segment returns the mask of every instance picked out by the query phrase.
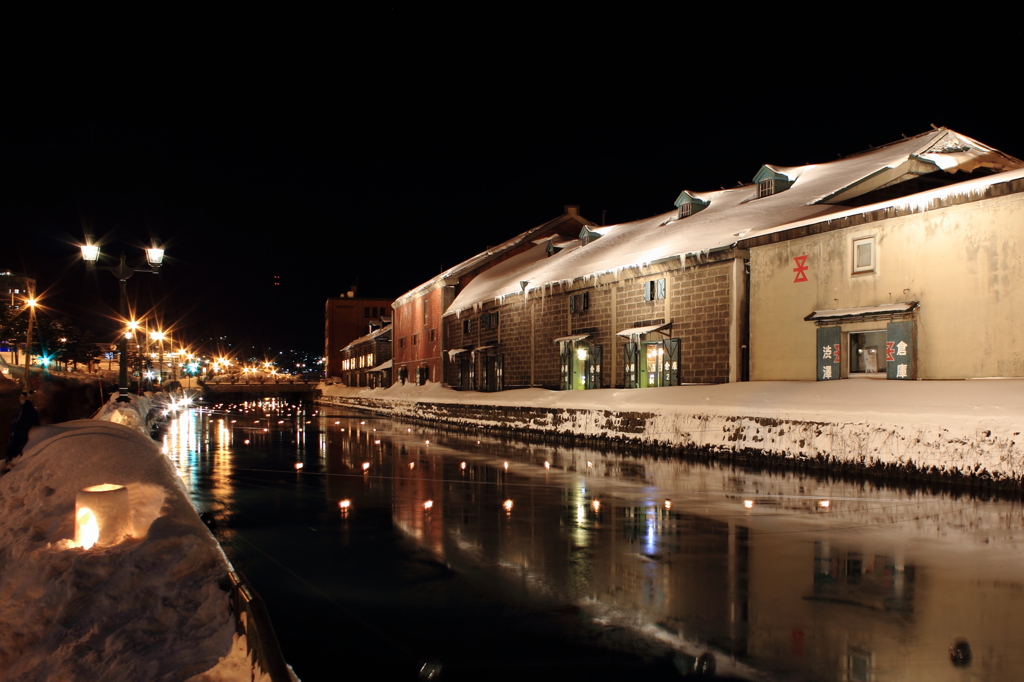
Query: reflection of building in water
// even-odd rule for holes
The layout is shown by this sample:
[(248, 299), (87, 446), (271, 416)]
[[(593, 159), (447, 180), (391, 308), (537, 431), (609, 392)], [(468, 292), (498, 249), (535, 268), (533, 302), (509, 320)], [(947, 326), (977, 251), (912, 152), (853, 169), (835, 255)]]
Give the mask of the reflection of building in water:
[(396, 527), (425, 546), (440, 560), (444, 559), (443, 541), (445, 505), (444, 496), (444, 485), (442, 473), (443, 459), (440, 455), (431, 453), (428, 444), (403, 444), (393, 458), (393, 476), (392, 517)]

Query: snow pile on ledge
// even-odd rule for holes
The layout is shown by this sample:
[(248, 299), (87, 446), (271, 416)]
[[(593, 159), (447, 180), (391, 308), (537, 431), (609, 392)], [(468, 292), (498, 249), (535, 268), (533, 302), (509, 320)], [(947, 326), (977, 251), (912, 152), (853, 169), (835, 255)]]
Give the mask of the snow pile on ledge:
[[(245, 646), (239, 647), (226, 593), (220, 588), (229, 566), (218, 543), (197, 517), (172, 466), (153, 441), (138, 430), (108, 421), (83, 420), (33, 429), (28, 447), (11, 472), (0, 479), (0, 658), (3, 680), (189, 680), (196, 682), (251, 679), (252, 667), (245, 664)], [(73, 546), (75, 495), (81, 488), (104, 483), (125, 485), (129, 492), (135, 535), (113, 546), (87, 550)]]
[(536, 388), (489, 393), (455, 391), (433, 384), (370, 390), (333, 386), (325, 388), (321, 402), (352, 405), (400, 417), (424, 418), (469, 426), (625, 440), (642, 444), (707, 449), (720, 452), (756, 451), (792, 459), (820, 459), (869, 466), (900, 467), (938, 472), (1024, 481), (1024, 379), (993, 381), (956, 381), (910, 382), (858, 380), (831, 382), (756, 382), (643, 389), (606, 389), (582, 391), (553, 391)]

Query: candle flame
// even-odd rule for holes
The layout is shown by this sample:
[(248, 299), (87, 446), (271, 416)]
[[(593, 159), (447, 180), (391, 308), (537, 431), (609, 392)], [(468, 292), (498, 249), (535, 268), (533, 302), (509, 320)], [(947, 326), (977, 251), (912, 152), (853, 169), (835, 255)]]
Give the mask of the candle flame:
[(99, 529), (96, 517), (92, 510), (83, 506), (76, 512), (76, 540), (75, 544), (86, 549), (90, 549), (97, 541), (99, 537)]

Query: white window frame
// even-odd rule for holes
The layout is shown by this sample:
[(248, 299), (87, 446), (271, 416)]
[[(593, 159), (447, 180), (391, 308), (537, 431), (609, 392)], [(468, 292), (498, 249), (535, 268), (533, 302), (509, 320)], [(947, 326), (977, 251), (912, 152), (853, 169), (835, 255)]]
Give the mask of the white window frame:
[[(877, 268), (877, 248), (875, 236), (866, 236), (852, 239), (852, 270), (853, 274), (862, 274), (875, 272)], [(867, 264), (858, 265), (858, 248), (865, 245), (870, 245), (870, 258)]]
[(770, 196), (774, 194), (774, 178), (769, 178), (760, 181), (758, 184), (758, 198)]
[(681, 204), (678, 208), (678, 219), (682, 219), (687, 217), (691, 215), (692, 211), (692, 204), (688, 202)]

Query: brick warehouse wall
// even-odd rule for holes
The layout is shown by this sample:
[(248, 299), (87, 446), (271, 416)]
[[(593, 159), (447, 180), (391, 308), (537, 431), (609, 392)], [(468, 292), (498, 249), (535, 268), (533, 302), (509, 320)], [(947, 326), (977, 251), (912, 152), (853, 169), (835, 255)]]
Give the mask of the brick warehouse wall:
[[(723, 383), (729, 381), (732, 260), (681, 268), (673, 263), (624, 270), (617, 276), (610, 274), (575, 282), (570, 288), (557, 284), (543, 294), (533, 291), (527, 296), (510, 296), (501, 304), (489, 303), (478, 309), (447, 316), (445, 321), (447, 348), (473, 348), (495, 343), (504, 355), (504, 381), (506, 389), (533, 385), (558, 390), (560, 381), (558, 346), (553, 339), (575, 333), (591, 333), (590, 341), (603, 347), (601, 387), (623, 386), (623, 348), (627, 340), (615, 333), (635, 325), (672, 322), (672, 337), (680, 339), (680, 382), (685, 383)], [(666, 295), (664, 299), (645, 300), (644, 289), (648, 281), (666, 278)], [(480, 329), (479, 319), (481, 312), (499, 312), (499, 329)], [(588, 293), (589, 303), (587, 310), (570, 313), (569, 298)], [(446, 379), (452, 386), (458, 383), (458, 367), (452, 362)], [(463, 320), (472, 320), (472, 333), (464, 334)]]
[(673, 337), (681, 338), (680, 383), (724, 383), (729, 381), (729, 359), (732, 271), (731, 260), (673, 272), (671, 286), (673, 293), (671, 307), (673, 322)]
[(397, 380), (400, 368), (406, 368), (409, 381), (415, 381), (417, 368), (427, 366), (429, 381), (442, 382), (441, 367), (441, 313), (444, 291), (443, 287), (437, 287), (395, 306), (393, 318), (393, 343), (394, 367), (393, 378)]

